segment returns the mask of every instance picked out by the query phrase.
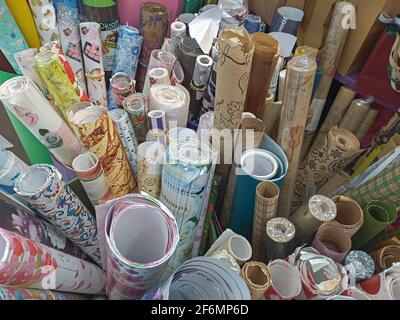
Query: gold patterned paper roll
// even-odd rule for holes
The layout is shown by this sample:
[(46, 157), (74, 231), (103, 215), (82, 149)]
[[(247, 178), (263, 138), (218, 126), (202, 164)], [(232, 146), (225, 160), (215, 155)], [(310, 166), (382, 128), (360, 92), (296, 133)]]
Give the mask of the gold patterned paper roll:
[(69, 108), (67, 112), (68, 118), (76, 133), (85, 149), (96, 154), (104, 170), (107, 182), (110, 187), (114, 197), (120, 197), (130, 193), (137, 192), (137, 184), (133, 175), (123, 146), (119, 137), (117, 129), (108, 113), (106, 108), (99, 106), (95, 106), (90, 103), (79, 103)]
[(240, 274), (249, 288), (252, 300), (260, 300), (264, 293), (271, 283), (271, 276), (267, 266), (261, 262), (255, 262), (251, 261), (246, 263), (242, 268)]

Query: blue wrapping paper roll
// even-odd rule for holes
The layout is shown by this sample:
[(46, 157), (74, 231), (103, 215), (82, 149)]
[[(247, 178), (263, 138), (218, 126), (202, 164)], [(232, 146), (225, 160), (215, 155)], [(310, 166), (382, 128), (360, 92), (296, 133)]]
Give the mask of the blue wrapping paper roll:
[[(143, 36), (140, 36), (139, 30), (133, 27), (126, 25), (119, 27), (119, 33), (116, 54), (113, 66), (112, 75), (118, 72), (123, 72), (129, 75), (133, 79), (135, 79), (139, 57), (143, 40)], [(110, 87), (109, 92), (109, 109), (115, 109), (116, 105)]]
[(0, 49), (17, 74), (21, 74), (19, 67), (14, 57), (15, 53), (29, 48), (29, 47), (26, 41), (16, 23), (7, 5), (4, 0), (0, 0)]
[[(249, 150), (242, 155), (241, 164), (239, 168), (239, 175), (237, 175), (236, 186), (232, 204), (232, 208), (230, 217), (229, 228), (235, 232), (245, 237), (250, 241), (252, 237), (253, 220), (255, 201), (255, 197), (249, 195), (254, 195), (258, 184), (263, 181), (270, 181), (274, 183), (278, 186), (281, 186), (288, 169), (288, 161), (282, 149), (269, 137), (264, 135), (260, 148), (255, 150)], [(246, 165), (246, 159), (252, 158), (251, 156), (247, 158), (243, 156), (250, 153), (257, 153), (257, 158), (252, 176), (246, 168), (247, 167), (251, 169), (251, 162)]]

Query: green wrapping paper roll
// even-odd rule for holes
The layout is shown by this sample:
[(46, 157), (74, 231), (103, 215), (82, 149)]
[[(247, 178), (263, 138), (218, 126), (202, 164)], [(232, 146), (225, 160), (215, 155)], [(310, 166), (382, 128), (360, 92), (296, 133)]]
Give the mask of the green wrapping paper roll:
[(353, 236), (352, 240), (353, 248), (356, 249), (362, 248), (364, 246), (370, 241), (376, 237), (379, 233), (383, 231), (391, 224), (396, 220), (397, 216), (396, 208), (389, 203), (375, 200), (368, 203), (364, 210), (364, 222), (360, 230)]
[(198, 13), (202, 5), (202, 0), (183, 0), (183, 7), (182, 12), (185, 13), (194, 13), (192, 14)]

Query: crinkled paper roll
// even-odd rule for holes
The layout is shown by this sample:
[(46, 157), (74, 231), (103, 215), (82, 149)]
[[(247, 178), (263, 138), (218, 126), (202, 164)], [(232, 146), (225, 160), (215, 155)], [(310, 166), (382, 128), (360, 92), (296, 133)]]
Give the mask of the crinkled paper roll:
[(280, 50), (278, 41), (271, 36), (258, 32), (253, 34), (251, 38), (254, 44), (254, 51), (249, 81), (245, 106), (244, 111), (251, 112), (258, 117), (261, 117), (264, 108), (265, 100), (268, 94), (268, 90), (270, 86), (273, 74), (277, 64)]
[(125, 110), (128, 114), (133, 126), (137, 142), (139, 144), (146, 141), (146, 135), (148, 130), (147, 125), (147, 118), (146, 116), (148, 111), (147, 100), (143, 94), (139, 93), (135, 93), (127, 97), (123, 102), (123, 106)]
[(39, 33), (42, 45), (49, 42), (59, 40), (59, 34), (57, 26), (56, 15), (55, 8), (51, 0), (28, 0), (35, 22), (37, 29)]
[(260, 262), (248, 262), (242, 267), (241, 274), (242, 278), (244, 279), (246, 283), (249, 288), (252, 300), (260, 300), (267, 289), (271, 283), (271, 276), (269, 271), (267, 267), (264, 263)]
[(23, 197), (29, 204), (34, 209), (45, 219), (55, 226), (92, 258), (95, 262), (100, 262), (100, 253), (97, 241), (98, 237), (97, 229), (94, 216), (82, 203), (76, 195), (61, 178), (61, 176), (54, 166), (37, 164), (32, 166), (26, 171), (20, 175), (16, 182), (15, 188), (19, 196)]
[(164, 203), (172, 212), (177, 220), (180, 236), (180, 240), (176, 251), (169, 266), (174, 269), (185, 261), (190, 258), (197, 228), (199, 224), (203, 202), (210, 200), (205, 198), (206, 189), (209, 179), (210, 172), (212, 167), (212, 151), (207, 145), (197, 140), (191, 140), (187, 141), (179, 141), (170, 145), (166, 158), (166, 162), (163, 166), (160, 201)]
[(88, 300), (90, 297), (83, 295), (60, 292), (48, 290), (35, 289), (17, 288), (5, 286), (0, 286), (0, 300), (61, 300)]
[(112, 194), (107, 182), (104, 171), (98, 158), (95, 153), (88, 152), (83, 154), (82, 154), (75, 158), (72, 164), (72, 168), (73, 168), (83, 187), (88, 197), (94, 206), (112, 199)]
[(237, 29), (227, 28), (220, 33), (218, 41), (218, 75), (216, 85), (216, 89), (214, 119), (214, 128), (222, 130), (226, 128), (231, 129), (237, 129), (240, 125), (244, 108), (254, 50), (254, 45), (251, 40), (249, 35), (245, 29)]
[(136, 299), (141, 297), (150, 289), (159, 283), (163, 274), (177, 247), (179, 239), (179, 233), (177, 223), (174, 217), (165, 205), (151, 197), (133, 194), (97, 207), (96, 208), (98, 224), (104, 221), (105, 241), (103, 249), (106, 253), (107, 277), (107, 293), (110, 299)]
[(311, 96), (317, 66), (315, 62), (306, 56), (304, 57), (295, 57), (288, 63), (287, 70), (287, 77), (285, 87), (285, 92), (280, 120), (277, 140), (288, 158), (289, 164), (289, 171), (285, 179), (281, 188), (282, 192), (279, 200), (278, 215), (282, 217), (289, 217), (291, 213), (290, 208), (293, 197), (300, 156)]
[(1, 228), (0, 229), (0, 255), (2, 258), (2, 263), (0, 266), (0, 284), (21, 287), (26, 287), (34, 289), (48, 289), (74, 293), (93, 294), (103, 294), (105, 285), (105, 277), (101, 268), (91, 263), (46, 246)]
[(129, 162), (125, 153), (125, 150), (120, 139), (117, 128), (104, 107), (94, 106), (89, 103), (82, 103), (71, 107), (68, 111), (69, 122), (74, 126), (81, 142), (87, 151), (93, 152), (97, 155), (104, 170), (108, 185), (109, 185), (114, 196), (119, 197), (137, 191), (137, 184), (131, 170)]
[(80, 28), (82, 51), (85, 68), (85, 75), (87, 83), (88, 93), (90, 102), (96, 105), (108, 106), (107, 93), (105, 77), (104, 62), (101, 37), (101, 25), (95, 22), (82, 22), (79, 26)]
[(62, 163), (70, 167), (74, 158), (80, 153), (82, 148), (77, 138), (63, 120), (54, 110), (47, 100), (43, 96), (33, 82), (25, 77), (15, 77), (5, 82), (0, 88), (0, 99), (3, 103), (28, 129), (38, 140), (42, 142), (57, 159)]

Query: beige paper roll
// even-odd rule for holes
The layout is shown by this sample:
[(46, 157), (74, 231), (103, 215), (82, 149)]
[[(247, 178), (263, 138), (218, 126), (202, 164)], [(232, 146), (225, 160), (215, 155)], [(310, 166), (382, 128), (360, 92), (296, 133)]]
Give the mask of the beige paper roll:
[(355, 135), (359, 129), (361, 125), (365, 120), (371, 108), (367, 100), (359, 99), (355, 99), (350, 106), (342, 120), (339, 126), (341, 128), (347, 129)]
[(244, 28), (226, 28), (220, 33), (217, 46), (219, 55), (218, 60), (218, 75), (216, 85), (215, 105), (214, 116), (214, 128), (219, 129), (235, 129), (239, 128), (241, 121), (245, 103), (253, 54), (254, 52), (254, 46), (248, 33)]
[(374, 109), (370, 109), (364, 120), (361, 124), (359, 128), (356, 133), (357, 138), (360, 140), (362, 140), (367, 134), (373, 125), (379, 114), (379, 112), (378, 111)]
[(252, 301), (253, 300), (260, 300), (267, 289), (271, 283), (271, 276), (267, 266), (261, 262), (247, 262), (242, 268), (240, 274), (246, 283), (250, 291)]
[(287, 73), (281, 118), (280, 118), (277, 142), (281, 146), (287, 157), (289, 162), (289, 169), (281, 189), (281, 196), (279, 200), (278, 213), (279, 217), (289, 217), (291, 213), (290, 211), (296, 176), (303, 139), (304, 132), (308, 114), (317, 63), (306, 56), (303, 57), (295, 57), (287, 64)]
[(334, 176), (328, 180), (328, 182), (317, 191), (319, 195), (320, 194), (326, 196), (330, 196), (340, 187), (349, 182), (351, 178), (349, 174), (345, 171), (341, 171)]
[(391, 138), (386, 144), (382, 146), (381, 152), (379, 153), (377, 157), (378, 159), (382, 159), (384, 156), (388, 154), (393, 150), (400, 146), (400, 134), (397, 134)]
[(292, 210), (299, 208), (307, 199), (307, 195), (313, 194), (330, 180), (329, 179), (342, 170), (361, 152), (359, 140), (349, 131), (345, 129), (339, 129), (334, 126), (329, 132), (326, 138), (318, 144), (311, 150), (306, 159), (300, 166), (297, 175), (294, 194), (292, 204)]
[(270, 91), (269, 90), (265, 103), (262, 119), (265, 125), (265, 133), (273, 139), (275, 140), (277, 133), (279, 124), (279, 120), (281, 115), (282, 107), (282, 102), (274, 102), (274, 94)]
[(266, 181), (261, 183), (257, 186), (256, 193), (256, 198), (254, 214), (253, 229), (252, 237), (253, 259), (257, 261), (266, 261), (267, 255), (267, 251), (266, 247), (267, 241), (266, 227), (268, 220), (275, 218), (277, 212), (277, 208), (280, 191), (279, 187), (274, 184), (274, 183)]
[(370, 254), (374, 261), (376, 269), (375, 268), (376, 273), (383, 272), (383, 271), (388, 269), (395, 263), (396, 263), (400, 262), (400, 245), (391, 245), (384, 247)]

